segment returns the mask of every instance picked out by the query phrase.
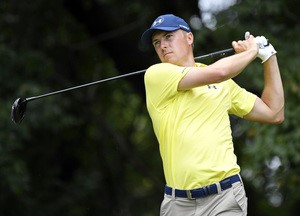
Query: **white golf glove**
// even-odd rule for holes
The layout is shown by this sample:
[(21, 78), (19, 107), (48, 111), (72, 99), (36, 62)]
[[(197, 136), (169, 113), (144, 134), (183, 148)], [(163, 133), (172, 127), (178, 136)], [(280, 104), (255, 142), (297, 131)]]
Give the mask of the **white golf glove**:
[[(259, 48), (258, 57), (262, 60), (262, 64), (263, 63), (268, 60), (271, 56), (277, 53), (277, 52), (274, 48), (268, 41), (264, 36), (258, 36), (254, 38)], [(245, 39), (248, 39), (251, 33), (247, 32), (245, 34)]]

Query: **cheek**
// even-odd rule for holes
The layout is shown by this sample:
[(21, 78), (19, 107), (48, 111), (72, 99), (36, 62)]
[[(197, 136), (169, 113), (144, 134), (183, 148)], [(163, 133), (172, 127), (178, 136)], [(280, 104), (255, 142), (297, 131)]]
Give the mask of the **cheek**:
[(157, 55), (161, 61), (163, 61), (163, 57), (162, 52), (161, 50), (155, 50)]
[(160, 49), (155, 48), (155, 51), (158, 56), (160, 56), (161, 52)]
[(176, 53), (181, 56), (186, 55), (188, 48), (187, 50), (187, 45), (185, 44), (178, 44), (180, 45), (176, 46)]

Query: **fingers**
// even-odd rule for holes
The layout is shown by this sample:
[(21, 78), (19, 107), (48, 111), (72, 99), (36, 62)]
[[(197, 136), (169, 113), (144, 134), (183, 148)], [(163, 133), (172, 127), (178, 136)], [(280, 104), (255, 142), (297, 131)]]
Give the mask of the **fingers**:
[(257, 49), (257, 53), (258, 51), (258, 46), (256, 40), (261, 40), (260, 38), (256, 39), (249, 31), (246, 31), (244, 37), (246, 38), (243, 40), (234, 41), (232, 42), (232, 46), (237, 54), (238, 53), (248, 50), (253, 49)]
[(240, 40), (236, 41), (233, 41), (232, 44), (233, 47), (244, 46), (245, 46), (246, 41), (244, 40)]
[(263, 47), (268, 46), (269, 43), (267, 39), (263, 36), (257, 36), (255, 39), (255, 41), (259, 47), (260, 48), (265, 48)]
[(245, 32), (245, 40), (249, 39), (250, 35), (250, 32), (246, 31), (248, 32)]
[(234, 41), (232, 42), (232, 46), (237, 54), (238, 53), (245, 51), (246, 49), (244, 45), (244, 42), (240, 40), (238, 41)]
[(243, 45), (243, 41), (239, 40), (240, 41), (232, 41), (232, 47), (235, 48), (241, 47)]
[(244, 42), (245, 41), (239, 40), (238, 41), (234, 41), (232, 42), (232, 46), (242, 46)]
[(245, 42), (247, 40), (252, 39), (255, 37), (249, 33), (251, 32), (246, 31), (248, 32), (245, 32), (245, 40), (242, 40), (234, 41), (234, 45), (237, 46), (237, 44), (241, 44)]
[(254, 38), (254, 36), (249, 33), (251, 32), (248, 31), (246, 32), (245, 33), (245, 40), (247, 40), (251, 38)]
[(235, 41), (232, 41), (232, 47), (235, 49), (238, 45), (239, 44)]
[(253, 48), (255, 44), (255, 48), (257, 48), (254, 40), (254, 36), (249, 33), (251, 32), (246, 32), (245, 35), (245, 40), (241, 40), (235, 41), (232, 42), (232, 46), (234, 49), (236, 53), (239, 53), (250, 49), (254, 49)]

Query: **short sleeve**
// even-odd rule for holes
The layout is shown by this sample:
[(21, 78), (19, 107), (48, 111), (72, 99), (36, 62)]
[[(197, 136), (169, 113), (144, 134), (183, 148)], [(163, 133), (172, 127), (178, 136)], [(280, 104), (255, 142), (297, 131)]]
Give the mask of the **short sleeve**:
[(190, 69), (192, 67), (182, 67), (167, 63), (159, 63), (161, 64), (156, 64), (147, 69), (144, 78), (147, 97), (148, 103), (157, 108), (162, 108), (168, 104), (170, 100), (172, 100), (178, 92), (177, 93), (178, 84), (180, 81)]
[(231, 98), (231, 107), (229, 111), (229, 114), (232, 114), (242, 117), (246, 115), (253, 109), (255, 101), (257, 97), (256, 95), (252, 93), (247, 91), (236, 84), (233, 80), (229, 80), (228, 84), (229, 86)]

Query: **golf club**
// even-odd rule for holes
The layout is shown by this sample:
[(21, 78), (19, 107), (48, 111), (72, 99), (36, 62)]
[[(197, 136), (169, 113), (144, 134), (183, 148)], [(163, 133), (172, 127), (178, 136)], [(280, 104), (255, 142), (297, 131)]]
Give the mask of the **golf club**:
[[(35, 96), (27, 98), (17, 98), (12, 105), (11, 118), (14, 123), (19, 124), (21, 123), (24, 118), (26, 110), (27, 104), (28, 102), (46, 97), (66, 92), (81, 88), (82, 88), (110, 81), (134, 75), (143, 73), (147, 70), (145, 69), (121, 75), (96, 81), (89, 83), (84, 84), (77, 86), (64, 89), (52, 92), (37, 96)], [(195, 56), (195, 60), (199, 60), (207, 58), (220, 58), (234, 54), (234, 49), (232, 48), (231, 48), (219, 51), (196, 57)]]

